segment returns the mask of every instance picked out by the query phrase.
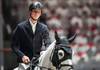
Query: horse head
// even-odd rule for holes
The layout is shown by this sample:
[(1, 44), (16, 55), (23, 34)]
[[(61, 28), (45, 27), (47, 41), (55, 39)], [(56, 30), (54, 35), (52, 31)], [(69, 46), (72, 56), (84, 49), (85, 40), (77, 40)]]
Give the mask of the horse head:
[[(61, 70), (69, 70), (72, 69), (72, 50), (70, 46), (70, 43), (72, 43), (72, 42), (75, 38), (76, 37), (76, 34), (74, 34), (73, 36), (70, 37), (70, 38), (60, 38), (55, 30), (55, 39), (56, 39), (56, 45), (55, 45), (55, 48), (53, 52), (53, 54), (51, 58), (51, 59), (53, 66), (55, 66), (59, 70), (61, 69)], [(71, 67), (69, 69), (67, 69), (68, 67)], [(66, 67), (67, 67), (67, 68)], [(64, 69), (63, 68), (64, 68)], [(65, 68), (66, 68), (66, 69)]]

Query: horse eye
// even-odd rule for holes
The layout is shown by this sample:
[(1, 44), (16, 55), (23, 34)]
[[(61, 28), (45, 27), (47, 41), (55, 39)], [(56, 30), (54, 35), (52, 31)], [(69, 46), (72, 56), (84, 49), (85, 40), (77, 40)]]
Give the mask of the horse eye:
[(58, 53), (59, 60), (60, 58), (61, 60), (64, 56), (64, 51), (63, 50), (59, 50)]

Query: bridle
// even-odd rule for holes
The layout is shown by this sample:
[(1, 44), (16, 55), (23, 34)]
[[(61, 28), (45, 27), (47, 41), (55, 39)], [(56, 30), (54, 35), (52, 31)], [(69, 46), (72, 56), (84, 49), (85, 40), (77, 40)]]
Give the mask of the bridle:
[[(56, 45), (54, 50), (52, 52), (50, 58), (51, 63), (52, 61), (53, 66), (57, 67), (56, 68), (56, 70), (60, 70), (62, 66), (63, 67), (67, 66), (71, 67), (67, 70), (69, 70), (73, 69), (73, 66), (69, 64), (62, 64), (60, 63), (67, 59), (73, 59), (71, 58), (72, 56), (72, 51), (70, 47), (67, 47), (70, 45), (66, 45), (68, 46), (61, 44), (57, 44), (59, 45)], [(58, 50), (63, 50), (64, 52), (65, 53), (66, 53), (64, 57), (65, 58), (59, 59), (58, 56)], [(67, 56), (69, 57), (66, 57)]]

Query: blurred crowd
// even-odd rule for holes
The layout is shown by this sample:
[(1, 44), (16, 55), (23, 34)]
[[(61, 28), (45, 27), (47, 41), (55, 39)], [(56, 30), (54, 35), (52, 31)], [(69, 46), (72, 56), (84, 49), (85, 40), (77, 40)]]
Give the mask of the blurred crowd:
[[(75, 40), (72, 45), (73, 51), (74, 49), (73, 63), (78, 64), (76, 63), (86, 62), (93, 59), (93, 60), (100, 61), (100, 0), (38, 0), (43, 2), (45, 7), (43, 10), (44, 12), (42, 16), (41, 17), (40, 22), (42, 22), (48, 26), (50, 30), (50, 36), (52, 41), (54, 41), (54, 30), (57, 30), (59, 35), (59, 36), (64, 37), (64, 35), (66, 36), (69, 32), (72, 33), (76, 32), (77, 34), (77, 36)], [(27, 14), (26, 14), (28, 7), (27, 7), (31, 0), (27, 0), (23, 1), (24, 0), (16, 1), (18, 0), (13, 0), (13, 5), (11, 13), (13, 18), (12, 19), (13, 21), (11, 25), (16, 25), (14, 24), (16, 21), (16, 24), (20, 21), (25, 19)], [(9, 26), (7, 26), (8, 33), (9, 33), (13, 30), (9, 28)], [(16, 12), (17, 10), (17, 14)]]
[(44, 1), (46, 2), (46, 7), (45, 11), (48, 13), (46, 13), (47, 17), (47, 24), (50, 29), (50, 33), (52, 37), (51, 36), (52, 41), (54, 39), (53, 35), (55, 34), (52, 32), (56, 29), (58, 32), (60, 36), (66, 35), (70, 32), (74, 33), (75, 31), (78, 34), (73, 44), (72, 43), (72, 47), (74, 51), (73, 61), (75, 64), (80, 63), (86, 62), (93, 59), (93, 60), (100, 61), (100, 0), (50, 0), (46, 1), (48, 0)]

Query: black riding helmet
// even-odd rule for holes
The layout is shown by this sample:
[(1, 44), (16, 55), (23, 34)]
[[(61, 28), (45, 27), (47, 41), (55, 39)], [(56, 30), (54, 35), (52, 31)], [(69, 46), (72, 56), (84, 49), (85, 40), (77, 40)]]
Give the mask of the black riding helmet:
[(31, 3), (29, 7), (29, 11), (32, 11), (34, 9), (41, 9), (42, 11), (43, 5), (41, 2), (36, 1), (36, 2)]

